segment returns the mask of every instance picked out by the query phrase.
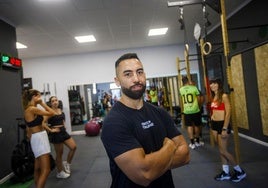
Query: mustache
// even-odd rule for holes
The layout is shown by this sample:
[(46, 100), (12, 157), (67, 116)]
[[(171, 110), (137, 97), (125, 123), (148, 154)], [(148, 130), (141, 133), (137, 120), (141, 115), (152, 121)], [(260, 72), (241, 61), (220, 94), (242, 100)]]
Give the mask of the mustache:
[(137, 83), (133, 85), (129, 88), (132, 88), (136, 86), (140, 86), (143, 87), (144, 85), (145, 84)]

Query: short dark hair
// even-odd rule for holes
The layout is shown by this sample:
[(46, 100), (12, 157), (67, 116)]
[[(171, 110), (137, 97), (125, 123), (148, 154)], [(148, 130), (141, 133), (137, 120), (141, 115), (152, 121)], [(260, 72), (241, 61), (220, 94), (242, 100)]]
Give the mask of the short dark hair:
[(183, 76), (185, 77), (182, 77), (182, 81), (183, 85), (187, 84), (188, 82), (189, 81), (187, 76)]
[(140, 60), (137, 55), (136, 53), (127, 53), (123, 55), (115, 62), (115, 68), (117, 68), (121, 61), (128, 59), (133, 59), (134, 58)]

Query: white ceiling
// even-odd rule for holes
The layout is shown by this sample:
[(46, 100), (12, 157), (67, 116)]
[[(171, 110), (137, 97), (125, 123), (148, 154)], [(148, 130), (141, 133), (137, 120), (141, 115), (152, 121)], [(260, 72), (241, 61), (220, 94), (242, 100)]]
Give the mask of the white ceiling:
[[(93, 52), (141, 47), (178, 44), (182, 44), (186, 41), (193, 42), (193, 29), (196, 22), (203, 26), (202, 8), (201, 4), (190, 5), (183, 8), (185, 25), (186, 30), (181, 30), (178, 20), (179, 16), (179, 7), (167, 7), (167, 0), (57, 0), (46, 2), (43, 0), (0, 0), (0, 19), (1, 19), (16, 27), (17, 37), (17, 41), (22, 43), (28, 46), (28, 49), (19, 49), (19, 58), (30, 58)], [(249, 2), (249, 0), (225, 0), (226, 10), (227, 15), (232, 14)], [(208, 17), (213, 26), (208, 27), (208, 32), (221, 22), (219, 14), (209, 7), (207, 7)], [(88, 35), (93, 34), (97, 41), (92, 43), (79, 44), (73, 37), (77, 35)], [(150, 28), (158, 28), (161, 27), (168, 27), (168, 33), (164, 36), (147, 37)]]

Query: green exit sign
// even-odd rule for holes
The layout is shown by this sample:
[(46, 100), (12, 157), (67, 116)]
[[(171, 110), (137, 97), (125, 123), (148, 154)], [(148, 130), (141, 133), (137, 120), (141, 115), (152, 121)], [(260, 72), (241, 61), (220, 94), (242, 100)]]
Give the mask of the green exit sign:
[(2, 55), (1, 58), (2, 63), (9, 63), (10, 57), (6, 55)]

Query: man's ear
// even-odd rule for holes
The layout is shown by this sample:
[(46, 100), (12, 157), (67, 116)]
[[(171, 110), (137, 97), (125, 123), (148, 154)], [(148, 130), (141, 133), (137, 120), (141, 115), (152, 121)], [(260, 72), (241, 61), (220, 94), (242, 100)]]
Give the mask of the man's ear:
[(114, 77), (115, 84), (119, 87), (121, 86), (119, 81), (117, 77)]

